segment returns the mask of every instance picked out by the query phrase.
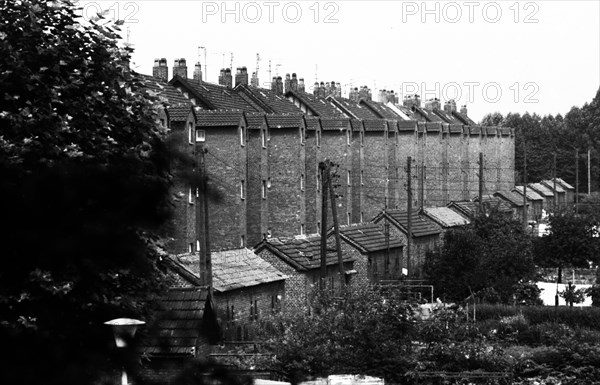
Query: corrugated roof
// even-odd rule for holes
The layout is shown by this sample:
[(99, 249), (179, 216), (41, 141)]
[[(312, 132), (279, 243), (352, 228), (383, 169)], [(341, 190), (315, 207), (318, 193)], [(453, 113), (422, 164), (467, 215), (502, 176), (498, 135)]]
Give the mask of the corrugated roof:
[(242, 112), (238, 111), (202, 111), (197, 113), (197, 120), (196, 125), (202, 127), (234, 126), (238, 126), (243, 121), (244, 117)]
[[(528, 200), (537, 201), (543, 201), (544, 197), (539, 194), (531, 189), (529, 188), (528, 188), (526, 193), (527, 197)], [(512, 190), (512, 191), (521, 195), (522, 197), (523, 193), (523, 186), (515, 186)]]
[[(441, 233), (440, 227), (428, 218), (416, 211), (411, 212), (411, 229), (413, 237), (420, 237), (433, 235), (437, 235)], [(402, 231), (406, 232), (408, 227), (408, 212), (401, 210), (388, 210), (377, 215), (373, 220), (376, 224), (385, 218), (389, 219), (391, 223), (402, 229)]]
[(359, 224), (356, 224), (344, 226), (340, 226), (340, 234), (343, 239), (364, 253), (370, 253), (383, 250), (396, 248), (404, 246), (404, 242), (399, 238), (389, 234), (386, 236), (383, 228), (377, 224), (371, 223), (363, 223)]
[[(251, 250), (244, 248), (238, 249), (211, 253), (213, 280), (213, 286), (216, 291), (221, 292), (225, 292), (236, 289), (255, 286), (265, 283), (274, 282), (283, 280), (287, 277), (274, 267), (262, 259)], [(198, 254), (183, 254), (175, 257), (177, 262), (195, 275), (199, 277), (199, 258)]]
[[(300, 271), (312, 270), (320, 267), (320, 253), (321, 237), (318, 235), (310, 235), (308, 236), (298, 236), (291, 238), (269, 238), (261, 242), (257, 247), (256, 251), (259, 252), (265, 248), (269, 250), (296, 269)], [(338, 263), (336, 250), (328, 247), (327, 251), (326, 260), (327, 265), (335, 265)], [(349, 255), (343, 255), (343, 262), (352, 262), (355, 260)]]
[(154, 335), (142, 342), (142, 349), (145, 353), (155, 355), (178, 355), (195, 356), (195, 349), (199, 342), (203, 314), (207, 291), (197, 287), (192, 288), (170, 288), (160, 301), (162, 309), (158, 319), (158, 335)]
[(554, 195), (553, 191), (549, 188), (540, 183), (531, 183), (527, 185), (529, 186), (528, 187), (532, 189), (544, 197), (554, 197)]
[(511, 191), (498, 191), (493, 194), (493, 195), (505, 200), (507, 202), (512, 205), (516, 207), (522, 207), (524, 206), (522, 193), (521, 195), (515, 192)]
[(432, 220), (442, 227), (447, 228), (466, 225), (470, 223), (470, 220), (466, 217), (451, 209), (447, 207), (437, 207), (433, 208), (423, 208), (424, 215)]

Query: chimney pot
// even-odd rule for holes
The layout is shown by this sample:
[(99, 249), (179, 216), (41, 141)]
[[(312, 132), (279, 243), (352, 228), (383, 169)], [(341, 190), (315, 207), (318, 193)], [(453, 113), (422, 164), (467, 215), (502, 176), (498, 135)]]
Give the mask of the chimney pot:
[(162, 81), (167, 82), (168, 80), (168, 68), (166, 58), (162, 58), (160, 59), (155, 59), (154, 62), (153, 73), (153, 77), (154, 77)]

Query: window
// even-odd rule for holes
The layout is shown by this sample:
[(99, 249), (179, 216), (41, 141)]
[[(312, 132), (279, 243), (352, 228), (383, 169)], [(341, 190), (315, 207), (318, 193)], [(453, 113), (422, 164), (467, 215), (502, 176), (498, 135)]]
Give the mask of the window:
[(364, 212), (361, 212), (360, 215), (360, 221), (361, 223), (364, 222)]
[(240, 138), (240, 144), (241, 146), (245, 146), (246, 139), (245, 136), (245, 129), (242, 125), (239, 130)]
[(280, 310), (281, 295), (277, 294), (273, 294), (271, 297), (271, 302), (272, 300), (271, 306), (272, 312), (275, 313), (279, 312)]
[(160, 122), (161, 127), (166, 127), (166, 126), (165, 122), (166, 123), (164, 118), (162, 118), (161, 117)]
[(321, 145), (321, 132), (318, 128), (316, 131), (316, 143), (317, 147), (320, 147)]
[(360, 172), (360, 184), (363, 185), (364, 185), (364, 172), (362, 169)]
[(303, 191), (304, 191), (305, 187), (305, 179), (304, 174), (301, 174), (300, 183), (300, 190)]
[(192, 122), (188, 122), (188, 138), (189, 144), (193, 144), (194, 142), (194, 126)]
[(351, 182), (351, 171), (348, 170), (347, 173), (347, 186), (351, 186), (352, 185)]
[(265, 148), (267, 147), (267, 137), (266, 130), (262, 130), (261, 133), (261, 139), (262, 147)]
[(240, 197), (241, 199), (245, 199), (245, 185), (244, 180), (241, 180), (240, 183)]
[(245, 247), (245, 237), (246, 236), (242, 235), (240, 237), (240, 247), (243, 247), (241, 248)]
[(200, 242), (198, 239), (196, 242), (196, 250), (199, 251), (200, 249)]
[(350, 145), (351, 143), (351, 133), (349, 129), (347, 129), (346, 132), (346, 137), (347, 145)]
[(268, 181), (264, 180), (262, 182), (262, 198), (265, 199), (266, 199), (267, 195), (267, 182)]
[(361, 146), (364, 146), (364, 131), (361, 130), (360, 133), (360, 142)]
[(316, 234), (320, 234), (321, 230), (321, 222), (317, 222), (316, 230)]
[(256, 300), (253, 301), (251, 298), (250, 303), (250, 320), (258, 320), (258, 301)]
[(304, 235), (305, 233), (305, 224), (301, 224), (300, 227), (300, 235)]
[(350, 225), (352, 221), (351, 218), (351, 213), (349, 212), (347, 212), (347, 224)]
[(205, 132), (206, 131), (197, 129), (196, 132), (196, 142), (205, 142)]
[(194, 251), (194, 243), (189, 243), (188, 246), (188, 253), (193, 253)]
[(305, 127), (301, 126), (300, 129), (300, 141), (301, 145), (304, 145), (305, 143)]
[(188, 203), (190, 204), (194, 204), (195, 200), (195, 191), (191, 188), (193, 187), (189, 187), (188, 190)]

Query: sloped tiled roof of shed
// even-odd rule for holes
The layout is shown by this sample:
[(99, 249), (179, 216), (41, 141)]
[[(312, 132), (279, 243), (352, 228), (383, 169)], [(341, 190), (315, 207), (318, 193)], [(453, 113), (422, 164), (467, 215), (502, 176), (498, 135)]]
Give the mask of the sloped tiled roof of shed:
[[(420, 237), (440, 234), (441, 228), (428, 218), (422, 215), (420, 215), (418, 211), (412, 211), (411, 216), (412, 224), (411, 222), (413, 237)], [(401, 210), (387, 210), (386, 212), (382, 212), (374, 218), (374, 222), (378, 222), (387, 216), (391, 221), (402, 227), (405, 232), (408, 227), (408, 212)]]
[(524, 205), (523, 200), (523, 196), (522, 195), (512, 191), (498, 191), (493, 194), (507, 201), (511, 204), (517, 207), (523, 207)]
[(556, 191), (557, 193), (562, 194), (566, 193), (566, 191), (557, 180), (556, 183), (556, 188), (554, 188), (554, 181), (552, 180), (543, 180), (539, 183), (541, 183), (547, 187), (552, 191)]
[[(318, 235), (311, 235), (307, 236), (299, 236), (291, 238), (271, 238), (264, 240), (257, 248), (258, 253), (265, 247), (275, 251), (278, 256), (298, 270), (303, 271), (316, 269), (320, 267), (320, 253), (321, 237)], [(337, 257), (337, 253), (335, 249), (327, 248), (326, 265), (336, 265), (338, 262)], [(355, 260), (349, 255), (343, 255), (343, 262), (352, 262)]]
[(466, 225), (470, 223), (470, 220), (466, 217), (451, 209), (447, 207), (434, 207), (430, 208), (424, 208), (424, 214), (435, 222), (442, 227), (447, 228)]
[(340, 106), (340, 109), (347, 111), (350, 114), (359, 119), (375, 119), (379, 117), (369, 109), (359, 105), (360, 104), (350, 99), (340, 98), (331, 100), (331, 102)]
[(320, 120), (318, 117), (314, 116), (305, 116), (304, 119), (305, 117), (306, 126), (307, 130), (316, 130), (319, 128), (320, 124)]
[(385, 131), (387, 128), (387, 124), (385, 120), (381, 119), (377, 119), (375, 120), (364, 120), (363, 123), (364, 129), (366, 132), (373, 131)]
[(323, 131), (334, 131), (338, 130), (351, 129), (350, 119), (344, 118), (321, 118), (321, 126)]
[(303, 115), (291, 115), (277, 114), (275, 115), (266, 115), (267, 123), (270, 128), (296, 128), (300, 127), (304, 124)]
[(142, 349), (145, 353), (155, 355), (178, 355), (193, 356), (196, 347), (199, 341), (202, 324), (202, 319), (207, 292), (205, 289), (195, 287), (193, 288), (173, 288), (169, 289), (160, 301), (161, 305), (163, 309), (159, 315), (157, 328), (159, 334), (142, 341)]
[[(528, 200), (537, 201), (543, 201), (544, 197), (539, 194), (531, 189), (529, 187), (526, 192), (527, 198)], [(523, 186), (515, 186), (512, 190), (512, 191), (518, 193), (521, 197), (523, 193)]]
[(248, 129), (259, 129), (263, 127), (263, 124), (266, 124), (264, 116), (266, 116), (264, 114), (260, 113), (247, 113), (246, 116), (247, 125)]
[(537, 192), (541, 195), (545, 197), (553, 197), (554, 195), (553, 191), (552, 190), (540, 183), (531, 183), (527, 186)]
[[(287, 277), (270, 264), (262, 259), (251, 250), (245, 248), (211, 253), (213, 277), (213, 286), (216, 291), (225, 292), (236, 289), (256, 286), (261, 284), (284, 280)], [(198, 254), (185, 254), (176, 257), (178, 263), (199, 277), (199, 258)]]
[(361, 252), (368, 253), (384, 250), (390, 248), (390, 249), (404, 246), (404, 242), (399, 238), (389, 234), (386, 236), (383, 228), (377, 224), (371, 223), (363, 223), (354, 225), (340, 226), (340, 234), (342, 238), (352, 245), (358, 248)]
[(203, 111), (197, 113), (197, 120), (196, 125), (202, 127), (233, 126), (237, 126), (243, 121), (244, 117), (242, 112), (238, 111)]
[(561, 178), (556, 178), (557, 183), (561, 183), (560, 184), (564, 189), (569, 190), (575, 190), (575, 187), (574, 187), (565, 181)]

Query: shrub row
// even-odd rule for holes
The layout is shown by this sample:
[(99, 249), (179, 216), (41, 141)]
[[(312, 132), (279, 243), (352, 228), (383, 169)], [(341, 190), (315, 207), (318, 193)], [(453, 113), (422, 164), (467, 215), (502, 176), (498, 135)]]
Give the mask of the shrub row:
[(535, 325), (545, 323), (558, 323), (567, 325), (573, 327), (581, 327), (600, 330), (600, 308), (594, 307), (558, 307), (536, 306), (524, 307), (501, 305), (497, 305), (481, 304), (476, 306), (476, 313), (477, 321), (498, 320), (503, 317), (515, 316), (521, 314), (527, 319), (530, 324)]

